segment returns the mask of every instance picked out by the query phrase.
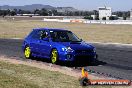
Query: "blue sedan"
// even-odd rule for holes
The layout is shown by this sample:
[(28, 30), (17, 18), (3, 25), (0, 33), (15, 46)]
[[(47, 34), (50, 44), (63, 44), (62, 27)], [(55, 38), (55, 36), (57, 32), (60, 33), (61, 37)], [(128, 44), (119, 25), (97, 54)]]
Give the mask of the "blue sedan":
[(26, 37), (22, 46), (23, 51), (24, 51), (25, 58), (29, 59), (29, 58), (33, 57), (46, 58), (50, 60), (51, 60), (52, 63), (55, 64), (59, 61), (70, 61), (70, 62), (79, 60), (82, 61), (82, 60), (87, 61), (87, 60), (93, 62), (91, 61), (95, 61), (97, 59), (96, 50), (95, 52), (95, 47), (90, 44), (87, 43), (78, 38), (75, 34), (68, 30), (60, 29), (43, 28), (39, 28), (37, 29), (33, 29), (33, 31)]

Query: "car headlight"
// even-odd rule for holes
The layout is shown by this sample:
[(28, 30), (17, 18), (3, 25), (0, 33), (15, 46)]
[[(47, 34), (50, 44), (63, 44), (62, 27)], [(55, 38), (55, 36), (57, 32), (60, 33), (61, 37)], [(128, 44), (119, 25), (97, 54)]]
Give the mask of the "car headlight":
[(93, 52), (96, 52), (96, 48), (95, 49), (94, 47)]
[(62, 51), (70, 52), (74, 52), (73, 48), (72, 50), (71, 47), (65, 47), (67, 48), (62, 48)]

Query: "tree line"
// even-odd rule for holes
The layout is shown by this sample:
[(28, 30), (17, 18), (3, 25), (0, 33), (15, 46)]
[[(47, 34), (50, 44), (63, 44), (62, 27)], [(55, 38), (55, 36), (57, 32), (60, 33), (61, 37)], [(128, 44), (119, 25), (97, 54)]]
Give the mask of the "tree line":
[[(40, 16), (86, 16), (97, 15), (98, 17), (99, 12), (97, 10), (89, 11), (71, 11), (59, 12), (55, 9), (51, 10), (48, 10), (44, 8), (40, 9), (37, 9), (33, 11), (31, 11), (19, 9), (9, 10), (11, 9), (4, 10), (0, 10), (0, 16), (14, 16), (18, 14), (38, 14)], [(119, 17), (127, 17), (125, 18), (130, 17), (130, 11), (117, 11), (112, 13), (113, 15), (117, 15)]]
[(6, 10), (0, 10), (0, 16), (14, 16), (18, 14), (37, 14), (41, 16), (53, 16), (51, 15), (58, 16), (88, 16), (93, 14), (97, 15), (98, 13), (99, 12), (95, 10), (93, 11), (71, 11), (59, 12), (55, 9), (51, 10), (48, 10), (44, 8), (40, 9), (42, 10), (37, 9), (33, 11), (24, 10), (20, 9), (8, 10), (10, 9)]

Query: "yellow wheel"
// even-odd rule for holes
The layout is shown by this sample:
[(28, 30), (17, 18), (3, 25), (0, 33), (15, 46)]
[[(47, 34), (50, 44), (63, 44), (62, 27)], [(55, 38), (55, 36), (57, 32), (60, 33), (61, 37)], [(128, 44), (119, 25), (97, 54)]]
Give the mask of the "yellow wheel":
[(53, 49), (51, 53), (51, 61), (54, 65), (55, 64), (58, 62), (58, 53), (56, 49)]
[(25, 49), (24, 54), (26, 59), (27, 57), (27, 59), (31, 58), (31, 51), (30, 47), (27, 46)]

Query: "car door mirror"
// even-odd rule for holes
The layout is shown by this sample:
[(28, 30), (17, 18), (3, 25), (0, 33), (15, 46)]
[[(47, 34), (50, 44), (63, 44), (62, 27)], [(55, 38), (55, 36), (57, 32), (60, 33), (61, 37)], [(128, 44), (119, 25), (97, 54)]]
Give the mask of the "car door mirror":
[(83, 40), (84, 39), (80, 39), (81, 43)]
[(49, 41), (49, 38), (42, 38), (43, 41)]

